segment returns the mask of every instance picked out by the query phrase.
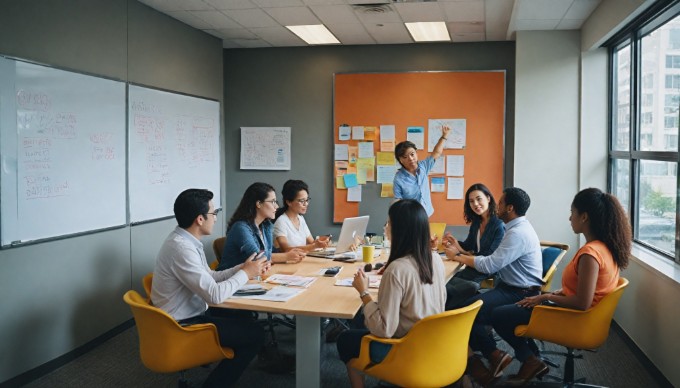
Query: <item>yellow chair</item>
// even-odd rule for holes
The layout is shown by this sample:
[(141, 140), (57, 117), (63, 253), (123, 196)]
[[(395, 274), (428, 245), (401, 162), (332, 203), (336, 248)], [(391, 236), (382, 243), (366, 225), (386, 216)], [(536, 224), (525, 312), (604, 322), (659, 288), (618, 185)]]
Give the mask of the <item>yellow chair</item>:
[(574, 381), (574, 359), (583, 357), (574, 353), (575, 348), (588, 350), (600, 347), (607, 339), (611, 321), (619, 300), (629, 282), (624, 278), (620, 278), (617, 287), (607, 295), (595, 306), (585, 311), (541, 305), (534, 307), (529, 323), (515, 327), (515, 335), (551, 342), (566, 347), (567, 353), (559, 353), (566, 356), (563, 382), (564, 386), (576, 386), (585, 379)]
[(216, 269), (216, 268), (219, 264), (222, 254), (226, 239), (226, 235), (215, 239), (212, 244), (213, 250), (216, 257), (216, 259), (214, 262), (210, 264), (210, 268), (214, 270)]
[(153, 276), (153, 272), (150, 272), (143, 277), (142, 282), (147, 298), (148, 301), (152, 300), (151, 299), (151, 292)]
[(137, 327), (140, 344), (140, 354), (143, 364), (152, 371), (161, 373), (180, 372), (179, 386), (186, 385), (184, 371), (191, 368), (234, 357), (234, 353), (231, 348), (221, 347), (216, 327), (212, 324), (198, 324), (187, 326), (181, 326), (169, 315), (162, 310), (152, 306), (136, 291), (130, 290), (124, 295), (123, 299), (131, 308)]
[[(350, 366), (362, 372), (393, 384), (404, 387), (440, 387), (447, 386), (458, 380), (464, 373), (468, 357), (468, 343), (472, 324), (483, 302), (477, 301), (468, 306), (427, 317), (416, 323), (404, 337), (389, 339), (368, 335), (363, 337), (359, 357), (350, 360)], [(373, 341), (393, 345), (383, 362), (372, 364), (369, 355), (369, 344)]]
[(430, 233), (431, 235), (435, 235), (435, 233), (439, 240), (439, 242), (437, 247), (437, 251), (440, 252), (444, 250), (444, 248), (442, 244), (442, 238), (445, 232), (445, 231), (447, 224), (445, 223), (441, 223), (431, 222), (429, 223), (430, 227)]

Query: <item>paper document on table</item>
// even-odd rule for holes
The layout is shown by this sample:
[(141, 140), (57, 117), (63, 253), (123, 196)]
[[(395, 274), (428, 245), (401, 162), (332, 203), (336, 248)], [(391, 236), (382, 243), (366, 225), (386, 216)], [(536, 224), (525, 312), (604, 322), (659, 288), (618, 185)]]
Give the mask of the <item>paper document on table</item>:
[[(369, 288), (379, 288), (380, 283), (382, 275), (370, 275), (368, 276), (369, 280)], [(348, 277), (350, 278), (345, 278), (336, 280), (335, 285), (337, 286), (352, 287), (353, 277)]]
[(260, 295), (251, 295), (237, 296), (235, 295), (230, 298), (241, 299), (249, 299), (269, 301), (280, 302), (285, 302), (291, 299), (306, 290), (303, 288), (296, 288), (281, 286), (276, 286), (268, 291), (264, 294)]
[(289, 286), (303, 287), (306, 288), (313, 283), (317, 279), (314, 277), (309, 277), (293, 275), (279, 274), (273, 274), (264, 281), (268, 283), (279, 284)]

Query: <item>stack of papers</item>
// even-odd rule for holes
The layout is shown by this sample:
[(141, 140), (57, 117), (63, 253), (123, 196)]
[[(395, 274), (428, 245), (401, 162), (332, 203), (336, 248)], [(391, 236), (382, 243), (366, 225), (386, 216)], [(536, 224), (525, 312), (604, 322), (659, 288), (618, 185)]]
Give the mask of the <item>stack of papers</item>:
[(315, 277), (309, 277), (293, 275), (279, 274), (274, 274), (267, 278), (265, 282), (276, 284), (279, 284), (287, 286), (292, 286), (308, 288), (316, 279)]

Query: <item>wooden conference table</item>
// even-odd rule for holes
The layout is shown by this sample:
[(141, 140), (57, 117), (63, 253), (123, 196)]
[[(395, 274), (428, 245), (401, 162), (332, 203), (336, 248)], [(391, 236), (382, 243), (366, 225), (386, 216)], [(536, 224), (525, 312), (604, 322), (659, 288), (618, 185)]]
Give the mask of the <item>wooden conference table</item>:
[[(229, 308), (292, 315), (296, 315), (296, 388), (320, 387), (321, 318), (331, 318), (350, 319), (355, 316), (362, 304), (357, 292), (353, 287), (335, 286), (336, 279), (351, 278), (357, 269), (364, 266), (364, 262), (344, 263), (322, 258), (306, 257), (302, 262), (295, 264), (279, 264), (272, 266), (269, 275), (276, 273), (303, 276), (313, 276), (317, 278), (304, 292), (285, 302), (279, 302), (232, 298), (213, 307)], [(319, 274), (320, 269), (334, 266), (343, 266), (337, 277), (325, 277)], [(460, 263), (444, 260), (447, 279), (452, 277)], [(373, 262), (386, 262), (387, 257), (383, 255)], [(376, 301), (378, 289), (370, 289)], [(263, 282), (266, 288), (275, 286)]]

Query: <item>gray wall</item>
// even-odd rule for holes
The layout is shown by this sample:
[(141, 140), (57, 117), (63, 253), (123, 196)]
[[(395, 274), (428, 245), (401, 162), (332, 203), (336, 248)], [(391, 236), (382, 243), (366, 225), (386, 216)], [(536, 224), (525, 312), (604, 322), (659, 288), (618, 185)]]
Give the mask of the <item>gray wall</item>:
[[(141, 290), (141, 277), (152, 269), (156, 253), (163, 240), (175, 224), (173, 219), (0, 251), (0, 294), (4, 296), (0, 309), (0, 383), (73, 350), (131, 318), (130, 310), (122, 301), (122, 294), (130, 288)], [(223, 96), (222, 63), (222, 46), (218, 39), (188, 27), (135, 1), (103, 0), (48, 0), (16, 1), (0, 0), (0, 54), (24, 59), (58, 67), (220, 100)], [(225, 230), (221, 221), (214, 232), (220, 236)]]
[[(282, 48), (249, 50), (235, 49), (225, 50), (224, 61), (225, 96), (226, 196), (224, 200), (227, 217), (233, 212), (247, 186), (253, 182), (260, 181), (272, 184), (279, 192), (286, 179), (303, 179), (310, 185), (310, 196), (314, 199), (305, 218), (313, 234), (332, 233), (337, 236), (339, 225), (333, 225), (333, 155), (333, 77), (335, 73), (376, 72), (506, 70), (506, 149), (505, 182), (512, 181), (514, 102), (514, 78), (515, 46), (513, 42), (492, 43), (438, 44), (369, 46)], [(283, 172), (239, 170), (240, 130), (241, 126), (292, 126), (292, 170)], [(371, 185), (364, 193), (359, 213), (372, 215), (368, 230), (382, 233), (382, 226), (386, 219), (390, 199), (380, 199), (377, 185)], [(452, 208), (453, 212), (462, 212), (461, 208)]]

